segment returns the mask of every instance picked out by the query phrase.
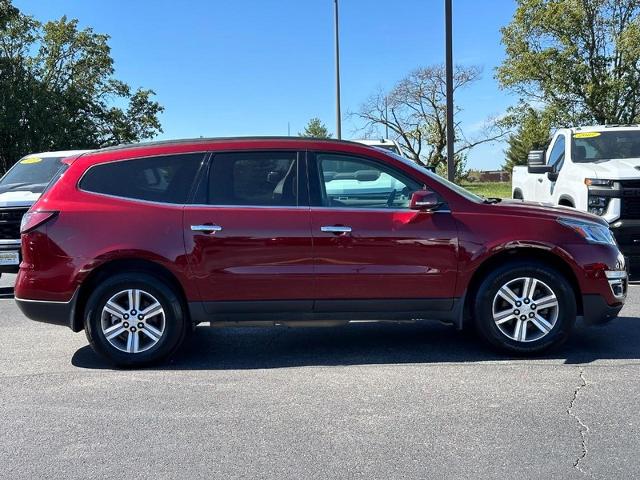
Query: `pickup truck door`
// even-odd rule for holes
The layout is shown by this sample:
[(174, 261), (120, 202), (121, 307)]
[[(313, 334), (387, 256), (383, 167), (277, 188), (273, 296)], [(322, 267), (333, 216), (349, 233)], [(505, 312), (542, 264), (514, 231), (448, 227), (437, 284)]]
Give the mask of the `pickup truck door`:
[[(535, 187), (535, 199), (544, 202), (550, 202), (554, 204), (558, 204), (558, 195), (555, 195), (556, 181), (550, 180), (547, 174), (538, 175)], [(564, 163), (566, 147), (566, 139), (564, 134), (560, 134), (555, 137), (548, 151), (547, 160), (547, 164), (553, 166), (555, 172), (560, 172)]]

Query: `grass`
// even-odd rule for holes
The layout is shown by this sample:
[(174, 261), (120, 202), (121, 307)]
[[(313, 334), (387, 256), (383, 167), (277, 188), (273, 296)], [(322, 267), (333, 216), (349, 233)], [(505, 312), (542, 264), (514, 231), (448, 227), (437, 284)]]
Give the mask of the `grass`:
[(462, 187), (478, 195), (486, 197), (511, 198), (511, 182), (481, 182), (465, 183), (467, 182), (461, 184)]

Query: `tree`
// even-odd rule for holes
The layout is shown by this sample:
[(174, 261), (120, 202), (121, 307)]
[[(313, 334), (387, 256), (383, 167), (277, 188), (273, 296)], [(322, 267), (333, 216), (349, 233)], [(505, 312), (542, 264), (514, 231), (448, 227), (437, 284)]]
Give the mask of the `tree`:
[(98, 148), (115, 144), (135, 142), (152, 137), (162, 131), (158, 116), (164, 109), (153, 99), (154, 91), (146, 89), (133, 90), (129, 85), (114, 78), (114, 70), (107, 35), (95, 33), (91, 28), (80, 30), (76, 19), (69, 20), (65, 17), (43, 24), (22, 13), (7, 0), (0, 0), (0, 168), (6, 170), (21, 156), (29, 152), (78, 148)]
[(551, 132), (550, 119), (542, 112), (532, 109), (524, 110), (518, 121), (519, 126), (515, 132), (509, 135), (508, 140), (508, 148), (506, 152), (506, 162), (502, 169), (511, 172), (514, 166), (521, 165), (526, 165), (529, 151), (533, 150), (546, 148), (550, 138)]
[[(414, 70), (401, 80), (387, 93), (381, 91), (369, 97), (353, 115), (364, 121), (363, 131), (369, 136), (380, 127), (386, 127), (393, 132), (405, 154), (416, 162), (438, 168), (447, 164), (446, 149), (446, 86), (445, 69), (441, 64)], [(455, 129), (456, 144), (455, 153), (456, 162), (466, 158), (466, 153), (476, 145), (501, 139), (506, 133), (500, 126), (489, 120), (475, 138), (468, 138), (461, 129), (460, 122), (456, 122)], [(470, 86), (480, 78), (481, 69), (475, 66), (467, 67), (457, 66), (454, 73), (454, 93), (463, 88)], [(457, 106), (456, 113), (462, 110)]]
[(310, 119), (303, 132), (297, 134), (301, 137), (307, 137), (324, 139), (328, 139), (332, 137), (327, 128), (322, 122), (319, 118), (315, 117)]
[(507, 122), (517, 123), (518, 114), (533, 107), (544, 112), (554, 126), (569, 126), (594, 123), (603, 124), (626, 124), (639, 122), (640, 117), (640, 2), (636, 0), (517, 0), (517, 8), (511, 23), (502, 29), (502, 41), (506, 50), (506, 58), (496, 73), (501, 86), (518, 94), (521, 100), (519, 104), (511, 109)]

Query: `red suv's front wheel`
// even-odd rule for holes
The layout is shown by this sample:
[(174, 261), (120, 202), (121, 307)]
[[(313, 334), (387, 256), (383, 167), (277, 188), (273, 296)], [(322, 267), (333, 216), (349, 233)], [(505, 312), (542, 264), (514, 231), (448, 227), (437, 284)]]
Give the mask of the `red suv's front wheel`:
[(562, 274), (551, 267), (539, 262), (510, 262), (491, 272), (481, 284), (476, 295), (474, 313), (476, 326), (481, 335), (491, 344), (504, 350), (519, 353), (535, 353), (560, 344), (565, 341), (573, 327), (576, 317), (576, 303), (575, 296), (570, 284)]
[(92, 347), (118, 366), (138, 366), (160, 361), (174, 352), (182, 342), (186, 331), (185, 318), (182, 303), (173, 290), (160, 279), (145, 273), (132, 272), (119, 274), (107, 278), (101, 282), (88, 299), (85, 320), (85, 330)]

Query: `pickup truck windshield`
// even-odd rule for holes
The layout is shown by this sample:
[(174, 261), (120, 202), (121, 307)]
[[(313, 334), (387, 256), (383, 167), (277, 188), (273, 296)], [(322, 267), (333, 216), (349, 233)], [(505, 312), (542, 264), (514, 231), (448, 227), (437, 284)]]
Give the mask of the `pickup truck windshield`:
[(0, 186), (3, 187), (30, 185), (37, 185), (48, 184), (62, 165), (61, 160), (64, 157), (53, 157), (43, 158), (35, 156), (27, 156), (18, 161), (5, 175), (0, 181)]
[(640, 130), (623, 130), (621, 131), (591, 132), (577, 132), (573, 134), (572, 139), (573, 144), (572, 149), (572, 160), (577, 163), (583, 163), (614, 159), (640, 158)]

